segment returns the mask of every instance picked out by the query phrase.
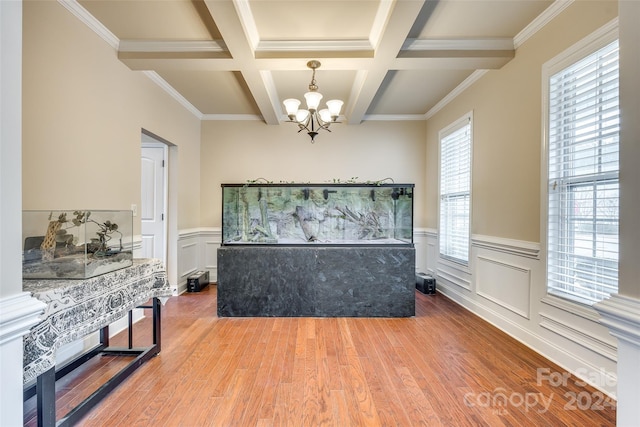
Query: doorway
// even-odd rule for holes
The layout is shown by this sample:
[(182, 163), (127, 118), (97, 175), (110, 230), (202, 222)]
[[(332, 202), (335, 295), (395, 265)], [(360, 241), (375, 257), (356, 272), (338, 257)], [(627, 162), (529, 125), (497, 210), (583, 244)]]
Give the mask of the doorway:
[(166, 214), (167, 210), (168, 146), (153, 135), (143, 130), (141, 138), (141, 205), (139, 210), (141, 222), (141, 256), (145, 258), (156, 258), (162, 260), (166, 265), (167, 259), (167, 221)]

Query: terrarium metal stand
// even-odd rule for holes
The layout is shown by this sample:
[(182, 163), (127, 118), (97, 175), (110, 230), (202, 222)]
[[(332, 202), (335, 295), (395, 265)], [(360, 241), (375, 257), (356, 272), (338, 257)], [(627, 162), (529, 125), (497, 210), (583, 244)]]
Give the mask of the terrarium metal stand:
[[(23, 397), (25, 401), (37, 394), (37, 410), (38, 426), (44, 427), (63, 426), (73, 426), (104, 398), (145, 362), (160, 353), (161, 347), (161, 305), (158, 297), (153, 297), (151, 305), (140, 305), (135, 308), (152, 309), (152, 331), (153, 345), (146, 347), (133, 347), (133, 320), (132, 311), (128, 311), (128, 347), (109, 347), (109, 325), (100, 328), (100, 343), (93, 348), (84, 353), (57, 369), (53, 367), (37, 376), (35, 383), (25, 388)], [(56, 421), (56, 401), (55, 382), (76, 369), (97, 355), (122, 356), (136, 356), (134, 359), (82, 402), (60, 419)]]

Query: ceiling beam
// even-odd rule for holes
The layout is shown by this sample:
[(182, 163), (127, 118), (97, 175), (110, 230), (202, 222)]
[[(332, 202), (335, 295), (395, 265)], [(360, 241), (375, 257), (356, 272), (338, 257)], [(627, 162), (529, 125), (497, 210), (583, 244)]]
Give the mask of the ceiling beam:
[(278, 125), (282, 111), (279, 105), (279, 101), (273, 99), (274, 94), (270, 91), (265, 83), (264, 76), (256, 66), (254, 58), (255, 43), (256, 43), (254, 32), (247, 21), (250, 17), (246, 16), (247, 10), (244, 6), (246, 2), (237, 0), (231, 2), (215, 0), (205, 0), (206, 5), (227, 47), (229, 54), (237, 63), (238, 67), (236, 71), (240, 72), (265, 122), (271, 125)]
[(388, 17), (382, 30), (375, 53), (373, 66), (360, 72), (345, 110), (345, 114), (350, 124), (359, 124), (363, 119), (370, 105), (389, 70), (392, 66), (422, 8), (424, 1), (395, 1), (388, 11)]

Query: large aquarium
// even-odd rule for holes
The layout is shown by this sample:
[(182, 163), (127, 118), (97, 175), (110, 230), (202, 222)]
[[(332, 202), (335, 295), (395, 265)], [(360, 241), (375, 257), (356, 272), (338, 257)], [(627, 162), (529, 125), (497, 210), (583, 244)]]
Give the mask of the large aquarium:
[(413, 184), (252, 184), (222, 184), (222, 245), (413, 245)]

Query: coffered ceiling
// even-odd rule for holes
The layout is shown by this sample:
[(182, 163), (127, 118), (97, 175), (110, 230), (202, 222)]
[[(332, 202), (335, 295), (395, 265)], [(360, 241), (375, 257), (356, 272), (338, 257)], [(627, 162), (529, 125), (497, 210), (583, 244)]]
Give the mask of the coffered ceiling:
[(119, 59), (133, 70), (142, 70), (202, 119), (260, 119), (271, 125), (286, 121), (282, 100), (288, 98), (303, 98), (312, 76), (305, 64), (315, 58), (322, 63), (316, 74), (317, 85), (325, 100), (337, 98), (345, 101), (342, 113), (346, 122), (353, 124), (376, 119), (422, 120), (449, 95), (481, 70), (498, 69), (513, 58), (519, 39), (554, 3), (546, 0), (360, 0), (342, 1), (320, 0), (91, 0), (72, 0), (66, 4), (111, 42), (117, 50)]

